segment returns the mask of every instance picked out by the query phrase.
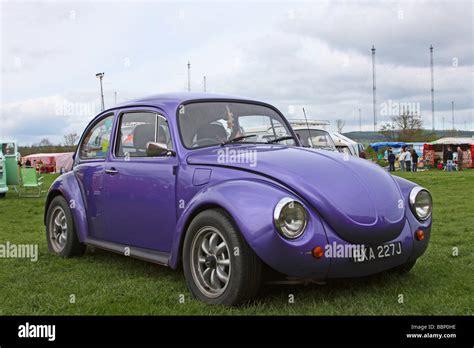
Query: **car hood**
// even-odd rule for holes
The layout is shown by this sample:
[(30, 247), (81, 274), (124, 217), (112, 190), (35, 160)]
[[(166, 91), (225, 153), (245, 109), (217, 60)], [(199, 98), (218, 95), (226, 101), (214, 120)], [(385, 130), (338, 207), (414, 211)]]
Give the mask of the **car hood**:
[(192, 164), (222, 166), (255, 172), (274, 179), (289, 187), (310, 203), (342, 238), (352, 243), (379, 244), (396, 238), (403, 229), (406, 206), (399, 187), (392, 177), (379, 166), (368, 161), (354, 157), (322, 150), (274, 145), (231, 145), (218, 148), (214, 147), (196, 150), (187, 157), (187, 163)]

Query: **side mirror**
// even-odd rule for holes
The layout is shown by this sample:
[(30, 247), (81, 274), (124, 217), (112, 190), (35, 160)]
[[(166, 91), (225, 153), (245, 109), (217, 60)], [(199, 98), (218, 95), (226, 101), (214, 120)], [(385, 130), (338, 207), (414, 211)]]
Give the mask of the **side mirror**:
[(146, 153), (147, 157), (157, 157), (174, 156), (177, 154), (172, 150), (167, 149), (166, 145), (162, 143), (148, 142), (147, 144)]

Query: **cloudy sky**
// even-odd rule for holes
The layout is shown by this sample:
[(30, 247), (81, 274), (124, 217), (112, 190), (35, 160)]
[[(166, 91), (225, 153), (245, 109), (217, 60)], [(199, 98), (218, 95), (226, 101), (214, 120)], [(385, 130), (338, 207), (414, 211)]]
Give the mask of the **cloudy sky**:
[(451, 128), (451, 101), (455, 102), (455, 128), (474, 130), (473, 103), (474, 78), (473, 5), (471, 1), (303, 1), (230, 1), (214, 2), (192, 1), (180, 2), (158, 1), (0, 1), (1, 42), (0, 137), (17, 138), (21, 144), (31, 144), (45, 137), (56, 143), (63, 141), (63, 135), (73, 132), (80, 133), (93, 116), (100, 111), (99, 83), (95, 76), (97, 72), (105, 72), (104, 84), (106, 108), (114, 105), (116, 91), (118, 101), (164, 92), (185, 91), (187, 86), (186, 63), (191, 62), (191, 83), (193, 91), (203, 91), (203, 75), (207, 76), (207, 90), (211, 92), (240, 95), (259, 99), (275, 104), (288, 118), (302, 118), (301, 107), (304, 106), (310, 118), (330, 120), (332, 130), (336, 119), (345, 119), (344, 131), (359, 130), (359, 108), (361, 109), (363, 130), (373, 130), (371, 46), (376, 46), (377, 100), (378, 124), (385, 123), (396, 110), (397, 103), (410, 103), (420, 110), (426, 128), (432, 128), (431, 115), (429, 47), (434, 45), (435, 112), (437, 129), (441, 129), (445, 118), (445, 128)]

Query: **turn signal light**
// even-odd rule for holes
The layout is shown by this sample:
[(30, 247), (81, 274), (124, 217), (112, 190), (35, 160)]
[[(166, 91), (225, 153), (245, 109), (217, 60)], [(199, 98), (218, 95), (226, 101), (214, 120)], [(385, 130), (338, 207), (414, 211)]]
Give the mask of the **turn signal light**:
[(317, 258), (318, 259), (324, 256), (324, 250), (321, 246), (317, 246), (312, 249), (312, 253), (313, 257)]
[(424, 231), (420, 229), (420, 231), (419, 229), (416, 233), (416, 238), (419, 242), (420, 241), (424, 240), (425, 236)]

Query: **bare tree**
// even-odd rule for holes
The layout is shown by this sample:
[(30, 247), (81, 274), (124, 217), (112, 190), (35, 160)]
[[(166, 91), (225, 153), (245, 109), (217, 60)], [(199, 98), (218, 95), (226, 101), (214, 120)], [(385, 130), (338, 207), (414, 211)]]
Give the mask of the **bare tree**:
[(391, 121), (381, 126), (379, 133), (381, 133), (387, 140), (392, 141), (398, 140), (399, 141), (415, 141), (419, 140), (425, 136), (423, 129), (423, 124), (421, 116), (416, 113), (412, 113), (404, 110), (403, 113), (397, 116), (392, 116)]
[(397, 131), (393, 123), (387, 122), (380, 127), (379, 133), (384, 137), (386, 141), (395, 141), (397, 137)]
[(52, 146), (52, 144), (48, 138), (43, 138), (38, 144), (39, 147), (43, 147)]
[(72, 133), (64, 135), (64, 145), (67, 146), (74, 146), (77, 142), (79, 137), (78, 136), (76, 133)]
[(342, 131), (345, 125), (345, 120), (341, 119), (336, 119), (336, 125), (337, 131), (338, 133), (342, 133)]

